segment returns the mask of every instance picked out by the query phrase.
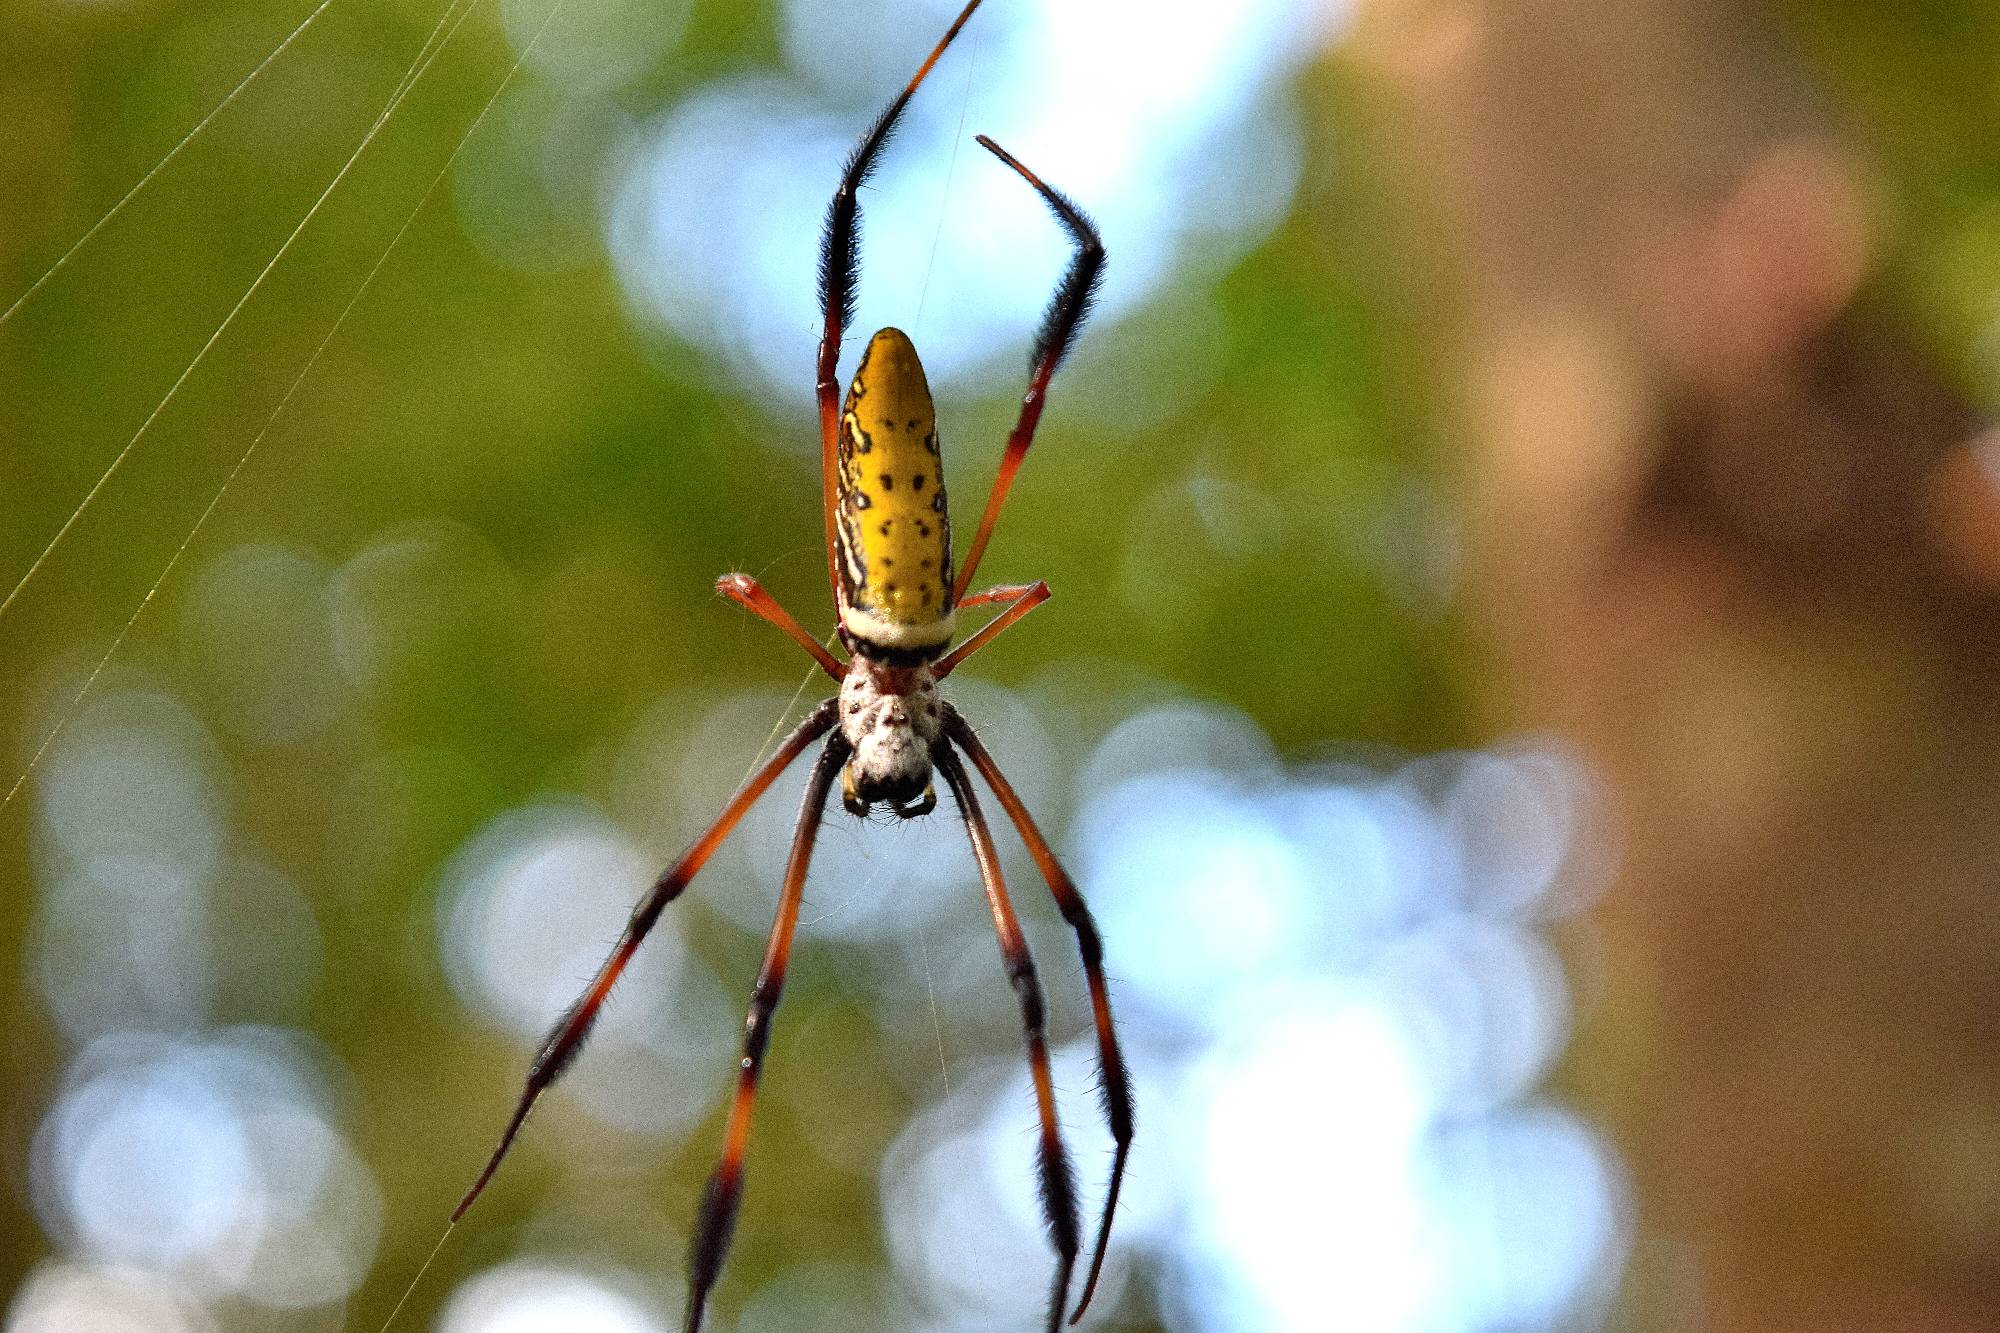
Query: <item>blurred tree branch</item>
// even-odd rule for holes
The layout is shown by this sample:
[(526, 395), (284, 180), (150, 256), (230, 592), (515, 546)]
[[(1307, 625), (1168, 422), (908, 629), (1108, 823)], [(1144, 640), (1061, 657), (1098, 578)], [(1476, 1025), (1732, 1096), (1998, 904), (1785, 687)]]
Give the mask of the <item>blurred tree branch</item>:
[(1624, 1324), (1726, 1330), (1968, 1329), (2000, 1327), (2000, 841), (2000, 516), (1974, 413), (1877, 289), (1889, 241), (1881, 167), (1827, 98), (1767, 5), (1704, 0), (1375, 0), (1352, 48), (1394, 107), (1391, 171), (1441, 236), (1452, 310), (1442, 338), (1458, 435), (1473, 607), (1501, 661), (1490, 700), (1505, 722), (1560, 728), (1584, 745), (1607, 782), (1623, 870), (1593, 921), (1604, 949), (1604, 995), (1576, 1068), (1587, 1101), (1612, 1121), (1637, 1175), (1642, 1233)]

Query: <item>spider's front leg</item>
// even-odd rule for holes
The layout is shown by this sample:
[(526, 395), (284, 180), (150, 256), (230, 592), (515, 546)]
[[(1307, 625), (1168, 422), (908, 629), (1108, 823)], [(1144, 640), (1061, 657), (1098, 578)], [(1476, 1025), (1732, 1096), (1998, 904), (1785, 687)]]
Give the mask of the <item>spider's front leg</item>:
[(847, 741), (836, 732), (816, 762), (801, 805), (778, 908), (745, 1023), (743, 1052), (720, 1159), (707, 1184), (690, 1243), (687, 1305), (683, 1333), (698, 1333), (707, 1299), (729, 1249), (742, 1192), (744, 1158), (763, 1060), (769, 1043), (771, 1023), (783, 989), (812, 852), (834, 779), (850, 753)]
[(944, 709), (944, 735), (970, 758), (995, 793), (1026, 846), (1076, 938), (1090, 994), (1098, 1051), (1102, 1108), (1116, 1147), (1091, 1262), (1072, 1322), (1079, 1320), (1096, 1290), (1135, 1130), (1135, 1103), (1127, 1068), (1117, 1037), (1103, 961), (1103, 945), (1093, 917), (1076, 886), (1058, 860), (1013, 787), (964, 717), (947, 703)]
[(515, 1109), (486, 1164), (451, 1215), (455, 1225), (485, 1189), (509, 1151), (539, 1096), (561, 1077), (586, 1041), (608, 995), (664, 910), (687, 887), (747, 811), (794, 759), (835, 725), (838, 707), (831, 699), (811, 713), (780, 746), (776, 753), (750, 777), (708, 829), (668, 868), (636, 906), (619, 942), (584, 992), (558, 1021), (539, 1049)]
[(1059, 1331), (1080, 1244), (1080, 1213), (1074, 1169), (1060, 1132), (1045, 1027), (1045, 1006), (1032, 958), (1005, 888), (994, 843), (962, 762), (942, 741), (935, 748), (935, 764), (944, 775), (966, 825), (990, 907), (1005, 967), (1020, 1004), (1040, 1126), (1038, 1164), (1041, 1202), (1057, 1260), (1046, 1325), (1048, 1333)]

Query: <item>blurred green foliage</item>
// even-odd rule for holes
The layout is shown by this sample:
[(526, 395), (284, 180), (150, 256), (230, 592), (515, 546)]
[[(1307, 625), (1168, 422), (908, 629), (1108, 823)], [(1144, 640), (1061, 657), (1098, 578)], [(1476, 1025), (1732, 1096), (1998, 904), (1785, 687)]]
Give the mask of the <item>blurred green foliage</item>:
[(2000, 401), (2000, 337), (1994, 332), (2000, 309), (2000, 83), (1993, 75), (2000, 58), (2000, 10), (1976, 0), (1930, 0), (1914, 5), (1878, 5), (1859, 0), (1789, 0), (1782, 8), (1812, 71), (1826, 82), (1838, 107), (1874, 143), (1887, 170), (1881, 208), (1889, 244), (1888, 265), (1898, 296), (1914, 310), (1918, 324), (1987, 408)]
[[(497, 266), (460, 233), (447, 178), (239, 474), (231, 472), (508, 66), (507, 49), (486, 14), (475, 15), (0, 620), (10, 781), (227, 481), (221, 501), (91, 693), (148, 681), (188, 703), (222, 741), (237, 825), (306, 893), (324, 941), (317, 983), (292, 998), (231, 992), (214, 1021), (302, 1024), (347, 1067), (352, 1131), (386, 1194), (385, 1242), (351, 1325), (373, 1328), (428, 1249), (518, 1084), (524, 1053), (469, 1021), (439, 974), (429, 905), (443, 858), (494, 814), (542, 791), (604, 794), (610, 743), (666, 694), (697, 700), (760, 684), (788, 694), (804, 675), (796, 652), (711, 594), (715, 574), (747, 567), (818, 629), (828, 625), (810, 447), (813, 424), (809, 365), (788, 408), (752, 403), (697, 348), (633, 332), (586, 216), (545, 272)], [(984, 572), (996, 580), (1046, 577), (1058, 598), (980, 660), (983, 676), (1066, 691), (1112, 720), (1133, 699), (1187, 693), (1241, 706), (1294, 755), (1362, 745), (1435, 747), (1464, 731), (1450, 684), (1449, 551), (1421, 458), (1421, 379), (1399, 368), (1379, 325), (1392, 280), (1369, 226), (1368, 180), (1326, 142), (1342, 92), (1330, 80), (1307, 90), (1318, 110), (1299, 204), (1267, 246), (1225, 273), (1195, 257), (1154, 308), (1086, 331)], [(354, 148), (435, 17), (416, 0), (339, 4), (0, 331), (0, 567), (10, 588), (68, 519)], [(12, 301), (303, 15), (301, 4), (54, 6), (0, 4), (0, 299)], [(331, 567), (408, 538), (422, 553), (373, 563), (354, 577), (378, 629), (369, 670), (336, 725), (293, 745), (231, 735), (230, 691), (276, 644), (271, 626), (204, 619), (189, 594), (223, 553), (255, 542)], [(679, 1234), (716, 1141), (710, 1124), (658, 1167), (649, 1193), (585, 1199), (554, 1161), (622, 1160), (634, 1145), (576, 1115), (551, 1111), (417, 1295), (412, 1328), (460, 1276), (509, 1249), (530, 1206), (570, 1219), (578, 1234), (543, 1238), (559, 1250), (599, 1247), (641, 1270), (677, 1270)], [(36, 788), (0, 813), (0, 853), (17, 891), (0, 899), (13, 1027), (0, 1146), (18, 1187), (0, 1195), (0, 1282), (10, 1287), (48, 1249), (20, 1185), (30, 1137), (67, 1058), (26, 974)], [(788, 1256), (881, 1258), (873, 1175), (827, 1165), (776, 1102), (758, 1124), (758, 1177), (732, 1269), (756, 1278)], [(868, 1017), (841, 983), (801, 966), (772, 1057), (881, 1149), (907, 1112)], [(777, 59), (769, 10), (708, 2), (670, 57), (619, 96), (643, 120), (701, 81)], [(977, 504), (1013, 412), (1013, 390), (941, 404), (960, 514)], [(697, 926), (722, 974), (747, 988), (758, 941)], [(1019, 1040), (998, 986), (991, 1030), (969, 1038), (1006, 1052)], [(1164, 420), (1134, 398), (1180, 383), (1201, 387)], [(251, 916), (219, 914), (211, 927), (224, 950), (257, 928)]]

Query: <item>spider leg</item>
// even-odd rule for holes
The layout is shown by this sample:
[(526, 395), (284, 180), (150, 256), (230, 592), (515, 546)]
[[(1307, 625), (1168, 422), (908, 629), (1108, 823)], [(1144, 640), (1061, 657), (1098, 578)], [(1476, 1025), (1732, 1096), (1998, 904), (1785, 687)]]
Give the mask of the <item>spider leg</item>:
[(783, 631), (808, 652), (836, 683), (845, 679), (846, 669), (826, 646), (811, 637), (768, 591), (752, 576), (738, 572), (722, 575), (717, 581), (718, 592)]
[[(1011, 605), (1036, 591), (1038, 584), (1018, 584), (1014, 585), (998, 585), (970, 594), (955, 603), (956, 608), (961, 610), (986, 605)], [(1037, 597), (1038, 601), (1046, 598), (1047, 592), (1045, 587)]]
[(977, 136), (977, 141), (1035, 188), (1077, 246), (1071, 263), (1053, 295), (1031, 353), (1030, 380), (978, 528), (956, 580), (954, 599), (962, 598), (970, 585), (1015, 475), (1034, 438), (1050, 382), (1092, 306), (1103, 271), (1106, 251), (1092, 221), (1076, 204), (1051, 187), (987, 136)]
[(910, 99), (982, 1), (969, 0), (911, 79), (864, 134), (846, 164), (825, 220), (819, 269), (823, 330), (818, 351), (816, 389), (822, 444), (823, 510), (829, 577), (837, 605), (843, 594), (836, 561), (836, 489), (840, 404), (837, 363), (846, 326), (853, 319), (858, 281), (859, 243), (858, 189), (866, 182)]
[(708, 1297), (730, 1246), (742, 1190), (744, 1160), (752, 1112), (773, 1016), (782, 992), (811, 856), (833, 781), (851, 751), (848, 743), (836, 732), (815, 765), (804, 796), (765, 958), (753, 991), (747, 1017), (737, 1085), (728, 1120), (722, 1154), (706, 1186), (689, 1249), (689, 1289), (683, 1333), (698, 1333)]
[(475, 1202), (497, 1170), (541, 1093), (559, 1079), (584, 1044), (610, 991), (664, 910), (688, 885), (751, 806), (798, 755), (835, 725), (838, 701), (828, 700), (807, 717), (737, 792), (709, 828), (663, 873), (635, 908), (616, 946), (584, 992), (552, 1028), (534, 1059), (520, 1100), (489, 1160), (450, 1217), (455, 1224)]
[(934, 678), (941, 680), (959, 665), (1008, 627), (1051, 596), (1047, 583), (1039, 580), (1030, 585), (1002, 585), (971, 596), (956, 604), (959, 609), (991, 603), (1003, 603), (1008, 608), (951, 651), (933, 667)]
[(1128, 1073), (1118, 1042), (1103, 965), (1103, 946), (1088, 907), (994, 759), (959, 712), (945, 705), (945, 735), (971, 758), (1011, 819), (1077, 939), (1091, 997), (1098, 1049), (1102, 1107), (1116, 1146), (1108, 1189), (1085, 1285), (1071, 1323), (1081, 1318), (1091, 1299), (1100, 1274), (1134, 1130), (1135, 1108)]
[(1060, 1133), (1044, 1023), (1044, 999), (1030, 954), (1004, 885), (993, 840), (963, 765), (949, 747), (939, 743), (934, 753), (936, 766), (944, 774), (965, 822), (990, 906), (1006, 970), (1020, 1004), (1040, 1124), (1039, 1157), (1040, 1193), (1045, 1219), (1058, 1260), (1051, 1293), (1047, 1329), (1051, 1333), (1060, 1329), (1079, 1246), (1080, 1219), (1074, 1170)]

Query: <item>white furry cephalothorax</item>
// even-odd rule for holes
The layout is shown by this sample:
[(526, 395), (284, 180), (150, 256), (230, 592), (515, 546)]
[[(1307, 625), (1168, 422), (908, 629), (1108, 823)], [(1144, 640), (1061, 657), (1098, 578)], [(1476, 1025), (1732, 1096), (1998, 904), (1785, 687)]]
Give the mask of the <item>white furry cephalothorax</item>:
[[(840, 692), (840, 730), (854, 751), (844, 770), (843, 797), (849, 809), (861, 814), (874, 804), (887, 802), (900, 814), (920, 814), (931, 805), (932, 750), (942, 731), (943, 709), (930, 667), (884, 668), (857, 654)], [(923, 800), (922, 809), (908, 809)]]

